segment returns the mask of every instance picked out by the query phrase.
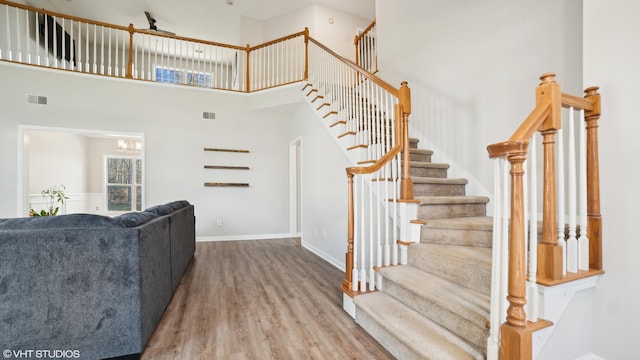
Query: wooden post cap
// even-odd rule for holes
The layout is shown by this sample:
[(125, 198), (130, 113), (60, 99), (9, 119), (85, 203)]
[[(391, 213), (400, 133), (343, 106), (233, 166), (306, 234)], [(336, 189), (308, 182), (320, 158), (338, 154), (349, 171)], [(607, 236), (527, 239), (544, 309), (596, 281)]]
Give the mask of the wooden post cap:
[(540, 76), (541, 84), (552, 82), (555, 82), (555, 78), (556, 74), (552, 72), (546, 72), (548, 73), (544, 73)]

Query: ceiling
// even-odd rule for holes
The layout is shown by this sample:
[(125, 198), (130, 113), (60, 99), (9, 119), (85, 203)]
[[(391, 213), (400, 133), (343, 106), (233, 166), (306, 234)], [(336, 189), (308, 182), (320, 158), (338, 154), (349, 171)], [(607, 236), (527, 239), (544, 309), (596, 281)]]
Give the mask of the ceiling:
[[(156, 20), (158, 29), (169, 31), (181, 36), (239, 45), (242, 19), (245, 18), (263, 21), (315, 4), (367, 19), (373, 19), (375, 12), (374, 0), (185, 0), (181, 1), (169, 0), (23, 0), (27, 5), (75, 16), (122, 26), (133, 24), (135, 28), (144, 29), (150, 27), (143, 11), (149, 11)], [(228, 5), (227, 1), (232, 1), (234, 5)]]

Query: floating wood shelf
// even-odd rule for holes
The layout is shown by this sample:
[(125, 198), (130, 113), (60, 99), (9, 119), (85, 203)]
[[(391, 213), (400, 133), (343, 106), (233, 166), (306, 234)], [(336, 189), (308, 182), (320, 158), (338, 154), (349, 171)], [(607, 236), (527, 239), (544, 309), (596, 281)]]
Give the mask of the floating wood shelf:
[(207, 169), (220, 169), (239, 170), (248, 170), (251, 169), (247, 166), (231, 166), (211, 165), (204, 165), (204, 168)]
[(249, 183), (229, 183), (211, 182), (205, 182), (204, 185), (206, 187), (249, 187)]
[(249, 150), (235, 149), (229, 149), (211, 148), (204, 148), (204, 151), (224, 152), (245, 153), (249, 153), (250, 152)]

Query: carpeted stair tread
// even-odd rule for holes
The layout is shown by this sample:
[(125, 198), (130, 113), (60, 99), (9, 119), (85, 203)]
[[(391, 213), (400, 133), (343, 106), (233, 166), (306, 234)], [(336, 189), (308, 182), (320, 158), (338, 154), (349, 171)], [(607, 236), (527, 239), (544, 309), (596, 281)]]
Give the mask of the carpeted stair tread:
[(430, 168), (445, 169), (449, 169), (449, 164), (443, 163), (424, 162), (418, 161), (410, 161), (410, 165), (411, 167), (422, 168)]
[(420, 154), (429, 155), (433, 155), (433, 151), (431, 150), (414, 148), (410, 148), (410, 154)]
[(415, 196), (414, 198), (419, 201), (419, 204), (468, 204), (472, 203), (477, 204), (484, 204), (488, 203), (489, 199), (488, 197), (480, 196)]
[[(478, 196), (452, 195), (443, 194), (435, 196), (415, 196), (414, 199), (418, 201), (418, 210), (417, 219), (428, 220), (447, 218), (469, 217), (486, 216), (486, 205), (489, 200), (487, 197)], [(414, 194), (416, 189), (420, 186), (414, 186)]]
[(454, 359), (484, 359), (484, 355), (460, 338), (446, 329), (411, 309), (384, 292), (375, 292), (369, 294), (357, 296), (353, 299), (357, 307), (356, 316), (356, 322), (360, 325), (398, 359), (435, 359), (439, 360)]
[(413, 266), (440, 277), (457, 283), (485, 294), (490, 294), (491, 274), (491, 260), (492, 254), (490, 248), (420, 243), (412, 244), (408, 249), (408, 263)]
[(447, 178), (447, 174), (449, 167), (449, 165), (445, 163), (434, 163), (426, 161), (415, 161), (411, 160), (410, 163), (410, 175), (412, 178), (419, 177)]
[(481, 349), (485, 350), (488, 331), (486, 324), (489, 319), (490, 296), (470, 289), (421, 270), (410, 265), (384, 267), (379, 273), (383, 278), (383, 291), (398, 299), (411, 308), (451, 331)]
[(465, 196), (465, 188), (468, 181), (466, 179), (458, 178), (434, 177), (422, 177), (412, 176), (414, 196)]
[(451, 184), (460, 185), (466, 185), (468, 182), (468, 180), (463, 178), (445, 178), (423, 177), (412, 177), (412, 181), (414, 184), (443, 184), (447, 185)]
[(492, 231), (493, 227), (493, 218), (489, 216), (482, 216), (478, 217), (465, 217), (459, 218), (437, 219), (432, 220), (428, 221), (424, 227), (438, 228), (455, 229), (480, 230)]
[(488, 216), (480, 216), (476, 217), (471, 217), (449, 218), (427, 220), (425, 225), (421, 228), (420, 238), (422, 243), (429, 243), (466, 246), (487, 247), (492, 247), (493, 218)]

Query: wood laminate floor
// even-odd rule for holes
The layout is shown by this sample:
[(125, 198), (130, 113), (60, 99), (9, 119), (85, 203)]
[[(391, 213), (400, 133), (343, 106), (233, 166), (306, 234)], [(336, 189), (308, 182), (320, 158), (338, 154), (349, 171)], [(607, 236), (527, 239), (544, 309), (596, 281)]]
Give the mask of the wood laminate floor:
[(336, 268), (300, 246), (297, 239), (277, 239), (252, 241), (198, 242), (195, 256), (187, 270), (142, 356), (142, 360), (169, 359), (392, 359), (394, 358), (360, 327), (342, 308), (342, 294), (339, 287), (344, 275)]

